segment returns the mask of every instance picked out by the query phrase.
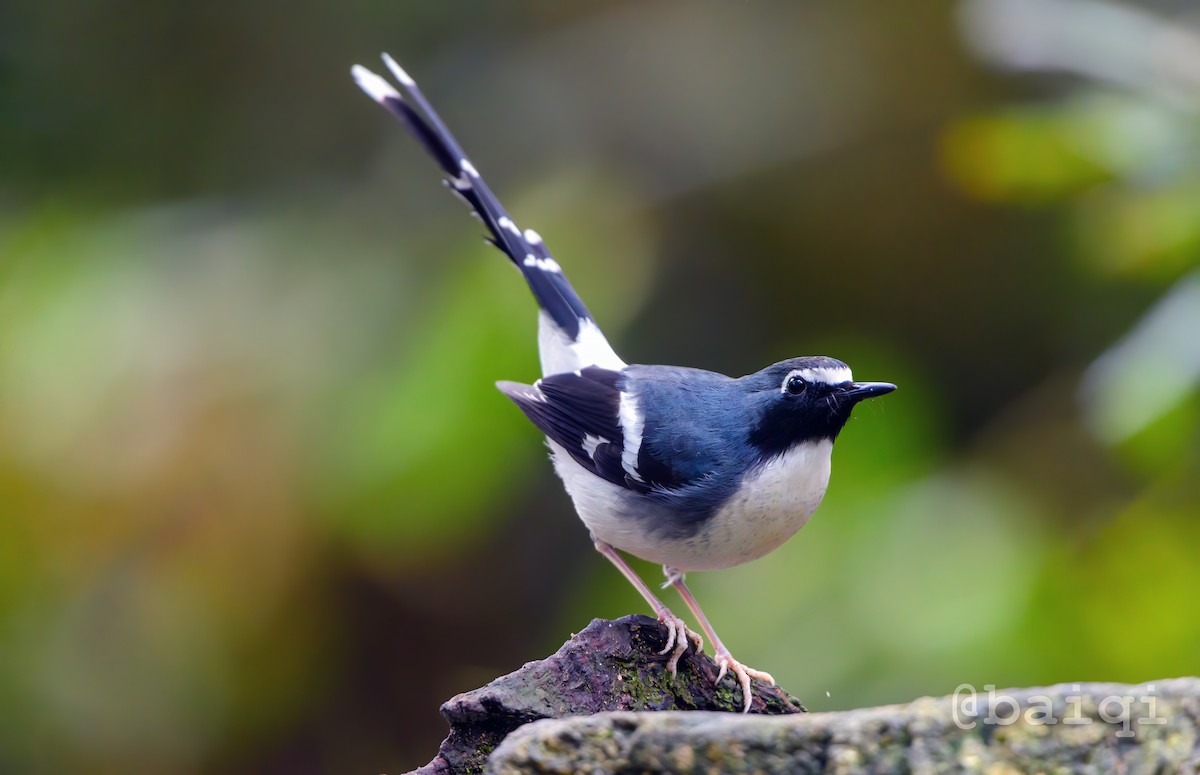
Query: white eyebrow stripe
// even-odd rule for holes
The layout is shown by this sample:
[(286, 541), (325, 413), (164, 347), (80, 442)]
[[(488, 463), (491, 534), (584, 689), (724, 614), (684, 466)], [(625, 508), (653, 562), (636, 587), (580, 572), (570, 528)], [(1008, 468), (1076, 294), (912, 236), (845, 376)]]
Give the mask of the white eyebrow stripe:
[[(849, 368), (817, 367), (792, 370), (788, 375), (788, 380), (793, 376), (798, 376), (807, 382), (823, 384), (833, 386), (853, 381), (852, 373)], [(786, 392), (786, 378), (781, 387), (781, 392)]]

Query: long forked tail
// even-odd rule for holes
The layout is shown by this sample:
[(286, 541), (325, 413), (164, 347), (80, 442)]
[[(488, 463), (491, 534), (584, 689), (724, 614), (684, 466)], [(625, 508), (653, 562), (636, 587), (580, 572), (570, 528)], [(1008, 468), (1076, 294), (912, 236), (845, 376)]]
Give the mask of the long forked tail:
[(544, 371), (571, 371), (594, 363), (616, 369), (624, 365), (608, 345), (591, 315), (535, 231), (519, 229), (492, 192), (412, 78), (389, 55), (383, 54), (383, 60), (404, 91), (403, 95), (384, 78), (359, 65), (352, 67), (352, 76), (363, 91), (397, 118), (421, 144), (447, 175), (445, 184), (474, 210), (489, 232), (488, 242), (502, 251), (524, 276), (543, 312), (540, 339)]

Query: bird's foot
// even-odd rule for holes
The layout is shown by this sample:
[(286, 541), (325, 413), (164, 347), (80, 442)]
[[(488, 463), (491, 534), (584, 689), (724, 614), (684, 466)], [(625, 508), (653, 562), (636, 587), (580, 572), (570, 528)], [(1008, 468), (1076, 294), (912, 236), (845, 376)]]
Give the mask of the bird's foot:
[(749, 713), (752, 701), (750, 678), (752, 677), (775, 687), (776, 682), (769, 673), (744, 666), (732, 657), (728, 651), (722, 650), (715, 655), (714, 660), (720, 669), (715, 683), (719, 683), (727, 672), (731, 672), (741, 685), (744, 698), (743, 713)]
[(672, 652), (667, 664), (667, 669), (673, 679), (676, 675), (679, 660), (687, 648), (689, 640), (693, 642), (697, 653), (703, 652), (703, 639), (699, 634), (687, 627), (686, 623), (679, 617), (664, 608), (658, 615), (659, 620), (666, 628), (668, 632), (667, 646), (658, 654), (663, 655)]

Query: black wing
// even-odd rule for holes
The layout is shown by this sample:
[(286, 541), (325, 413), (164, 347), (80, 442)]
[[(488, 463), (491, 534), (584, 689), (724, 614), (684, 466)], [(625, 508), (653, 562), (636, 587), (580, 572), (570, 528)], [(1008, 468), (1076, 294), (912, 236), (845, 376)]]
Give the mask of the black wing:
[(546, 436), (561, 446), (582, 466), (609, 482), (640, 492), (647, 492), (655, 487), (655, 483), (645, 480), (636, 469), (636, 449), (630, 456), (630, 465), (623, 461), (626, 443), (640, 445), (640, 437), (629, 438), (621, 417), (622, 389), (625, 377), (621, 373), (592, 365), (577, 372), (557, 374), (542, 378), (533, 385), (499, 381), (498, 386)]

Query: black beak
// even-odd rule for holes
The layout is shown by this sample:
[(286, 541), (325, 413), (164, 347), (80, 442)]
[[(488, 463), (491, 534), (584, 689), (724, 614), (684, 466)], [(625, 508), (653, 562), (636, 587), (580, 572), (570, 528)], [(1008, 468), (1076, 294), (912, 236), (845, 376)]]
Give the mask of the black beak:
[(895, 390), (897, 385), (884, 382), (850, 382), (840, 387), (840, 399), (856, 403), (862, 400), (887, 394)]

